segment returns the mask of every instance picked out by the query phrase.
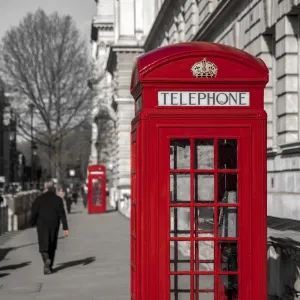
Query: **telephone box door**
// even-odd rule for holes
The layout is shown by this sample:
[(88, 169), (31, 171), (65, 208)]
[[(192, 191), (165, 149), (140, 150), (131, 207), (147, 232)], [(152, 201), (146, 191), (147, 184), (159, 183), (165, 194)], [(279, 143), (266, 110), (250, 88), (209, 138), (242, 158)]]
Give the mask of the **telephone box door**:
[(250, 128), (226, 127), (214, 128), (202, 126), (195, 128), (160, 128), (159, 135), (160, 146), (159, 163), (160, 167), (159, 182), (160, 207), (159, 212), (159, 252), (159, 288), (160, 300), (198, 300), (249, 299), (251, 287), (250, 268), (250, 186)]
[(98, 166), (92, 166), (89, 171), (88, 192), (88, 212), (91, 213), (104, 213), (106, 210), (106, 179), (105, 172), (104, 168), (100, 166), (96, 168)]

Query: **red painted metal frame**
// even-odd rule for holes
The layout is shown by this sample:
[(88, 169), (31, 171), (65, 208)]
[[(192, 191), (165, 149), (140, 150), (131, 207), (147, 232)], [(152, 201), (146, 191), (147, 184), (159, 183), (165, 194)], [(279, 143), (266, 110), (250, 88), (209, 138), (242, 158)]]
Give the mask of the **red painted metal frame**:
[[(89, 165), (88, 168), (88, 212), (89, 214), (100, 213), (105, 213), (106, 211), (106, 169), (104, 165)], [(93, 203), (93, 188), (92, 183), (93, 179), (96, 179), (101, 181), (101, 197), (102, 201), (101, 205), (97, 206), (96, 207)]]
[[(262, 61), (244, 52), (227, 46), (208, 43), (184, 43), (184, 44), (165, 47), (153, 51), (138, 58), (132, 76), (131, 92), (135, 99), (141, 99), (142, 109), (136, 115), (132, 122), (131, 141), (131, 176), (132, 188), (131, 225), (131, 299), (140, 300), (170, 300), (170, 251), (169, 247), (170, 235), (170, 189), (169, 185), (170, 165), (170, 139), (178, 137), (191, 139), (207, 137), (212, 139), (223, 138), (238, 138), (238, 170), (233, 171), (239, 173), (238, 180), (238, 238), (238, 250), (239, 300), (255, 299), (267, 300), (267, 283), (266, 252), (267, 232), (266, 219), (267, 215), (266, 194), (266, 114), (264, 110), (264, 88), (268, 80), (268, 70)], [(162, 90), (169, 91), (250, 91), (250, 106), (246, 108), (198, 107), (159, 107), (157, 103), (157, 93)], [(192, 78), (190, 70), (192, 64), (205, 58), (217, 64), (219, 69), (217, 78)], [(226, 299), (222, 285), (216, 279), (214, 287), (215, 300)], [(191, 238), (202, 240), (232, 240), (215, 236), (211, 238)], [(216, 267), (220, 254), (218, 248), (215, 245), (214, 260)], [(227, 206), (216, 202), (217, 182), (215, 177), (215, 206)], [(215, 268), (213, 273), (217, 279), (223, 272)], [(216, 164), (211, 173), (224, 172), (216, 169)], [(183, 207), (191, 204), (175, 204), (171, 205)], [(193, 197), (193, 185), (191, 181), (191, 197)], [(198, 172), (191, 166), (190, 173)], [(217, 221), (213, 232), (217, 233)], [(205, 204), (198, 203), (194, 206), (205, 206)], [(207, 274), (201, 270), (195, 273)], [(218, 155), (215, 147), (215, 160)], [(193, 216), (191, 216), (191, 227), (193, 224)], [(191, 300), (198, 300), (191, 295)], [(191, 292), (194, 287), (191, 281)], [(194, 263), (192, 257), (190, 265)]]
[[(188, 127), (188, 132), (186, 127), (176, 128), (170, 128), (168, 125), (160, 127), (159, 140), (160, 147), (168, 150), (170, 146), (170, 138), (181, 139), (191, 139), (191, 152), (193, 155), (194, 149), (194, 139), (215, 139), (214, 152), (214, 169), (210, 170), (200, 170), (194, 168), (194, 157), (190, 156), (190, 170), (170, 170), (169, 151), (160, 151), (159, 163), (161, 170), (159, 179), (159, 183), (164, 185), (169, 179), (171, 173), (189, 173), (191, 177), (190, 182), (191, 183), (190, 196), (191, 200), (194, 199), (194, 180), (192, 180), (194, 174), (209, 173), (214, 174), (214, 211), (216, 212), (218, 207), (237, 207), (238, 211), (238, 228), (244, 228), (242, 236), (240, 233), (237, 238), (225, 238), (217, 236), (218, 228), (217, 213), (214, 214), (214, 237), (175, 237), (169, 238), (170, 226), (170, 207), (191, 207), (190, 228), (195, 228), (194, 219), (194, 207), (211, 207), (211, 204), (206, 204), (196, 203), (192, 201), (188, 203), (174, 203), (170, 204), (169, 193), (164, 194), (160, 194), (160, 200), (163, 204), (158, 212), (159, 214), (159, 228), (167, 228), (168, 238), (164, 237), (160, 239), (160, 252), (159, 257), (164, 257), (169, 258), (160, 264), (161, 281), (169, 278), (171, 274), (182, 275), (191, 275), (192, 278), (194, 274), (205, 275), (214, 275), (214, 285), (215, 299), (226, 299), (218, 297), (217, 293), (223, 288), (218, 279), (220, 275), (240, 275), (238, 281), (244, 283), (243, 288), (250, 284), (251, 280), (249, 272), (248, 261), (251, 247), (249, 238), (250, 234), (250, 203), (249, 199), (250, 191), (247, 184), (248, 174), (250, 167), (250, 130), (246, 127), (244, 128), (239, 124), (235, 126), (227, 124), (223, 126), (213, 128), (206, 124), (196, 126), (192, 127)], [(191, 241), (191, 258), (190, 265), (192, 270), (194, 269), (194, 241), (214, 241), (214, 271), (188, 271), (170, 272), (169, 241)], [(219, 170), (217, 166), (218, 150), (216, 146), (217, 139), (225, 139), (238, 139), (238, 170)], [(242, 199), (242, 206), (239, 200), (237, 204), (222, 204), (218, 203), (218, 189), (217, 174), (221, 173), (234, 173), (238, 174), (238, 199)], [(217, 245), (222, 241), (238, 241), (238, 267), (244, 272), (223, 272), (218, 269), (220, 262), (220, 257)], [(160, 291), (161, 295), (161, 299), (170, 300), (169, 288), (170, 284), (167, 280), (162, 286), (167, 287), (164, 291)], [(190, 280), (190, 290), (194, 291), (194, 280)], [(191, 300), (199, 300), (191, 293)], [(171, 190), (169, 184), (167, 190)], [(243, 251), (241, 251), (241, 245), (243, 245)], [(243, 299), (251, 299), (244, 296)], [(163, 189), (162, 185), (159, 190)]]

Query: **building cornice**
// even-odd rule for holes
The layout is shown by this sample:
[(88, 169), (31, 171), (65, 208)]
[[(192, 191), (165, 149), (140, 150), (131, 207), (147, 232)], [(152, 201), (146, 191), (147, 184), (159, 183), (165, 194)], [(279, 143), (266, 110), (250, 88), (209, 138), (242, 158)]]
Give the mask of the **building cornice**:
[(112, 45), (110, 48), (108, 57), (107, 62), (107, 68), (106, 66), (107, 71), (113, 74), (115, 66), (114, 67), (115, 56), (116, 58), (116, 53), (122, 53), (126, 52), (133, 53), (141, 53), (141, 55), (144, 51), (143, 48), (135, 45), (134, 46), (124, 45)]
[(149, 51), (149, 47), (155, 37), (161, 26), (161, 22), (162, 23), (165, 21), (165, 17), (168, 11), (169, 9), (170, 11), (171, 3), (176, 1), (172, 0), (174, 1), (169, 0), (165, 0), (162, 5), (154, 22), (144, 43), (144, 48), (146, 52)]
[(229, 16), (233, 10), (233, 7), (235, 7), (239, 4), (240, 4), (245, 1), (243, 0), (222, 0), (213, 11), (208, 18), (204, 23), (199, 29), (192, 39), (192, 41), (209, 41), (209, 37), (211, 32), (216, 30), (214, 29), (219, 26), (222, 21), (221, 15), (222, 16), (228, 18), (228, 14)]

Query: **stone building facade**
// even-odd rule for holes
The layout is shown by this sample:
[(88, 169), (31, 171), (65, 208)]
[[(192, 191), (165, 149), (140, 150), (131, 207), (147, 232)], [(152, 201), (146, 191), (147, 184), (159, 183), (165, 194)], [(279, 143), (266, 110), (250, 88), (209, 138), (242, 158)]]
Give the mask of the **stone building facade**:
[(299, 94), (300, 72), (299, 48), (300, 44), (299, 27), (299, 1), (279, 0), (234, 0), (230, 1), (204, 0), (195, 0), (171, 1), (165, 0), (162, 5), (152, 28), (144, 45), (145, 52), (164, 45), (185, 41), (205, 41), (221, 43), (239, 48), (263, 59), (270, 70), (270, 80), (265, 92), (265, 108), (268, 114), (268, 213), (274, 216), (288, 218), (300, 218), (300, 131), (300, 104)]
[[(98, 120), (102, 118), (101, 116), (103, 111), (109, 112), (109, 119), (113, 121), (114, 126), (109, 128), (102, 128), (102, 130), (109, 130), (107, 135), (112, 137), (111, 144), (106, 143), (102, 149), (109, 154), (109, 162), (113, 167), (113, 180), (111, 192), (111, 197), (116, 200), (123, 199), (130, 199), (130, 129), (131, 123), (134, 113), (134, 103), (129, 91), (129, 87), (132, 68), (135, 57), (143, 52), (143, 45), (148, 32), (154, 19), (154, 0), (95, 0), (97, 5), (97, 14), (92, 21), (92, 53), (94, 65), (94, 74), (90, 81), (91, 87), (95, 91), (94, 102), (94, 109), (92, 118)], [(96, 162), (97, 150), (97, 146), (101, 140), (99, 140), (99, 125), (95, 121), (93, 125), (92, 144), (90, 160), (90, 164)], [(107, 163), (102, 155), (99, 160), (103, 163)]]
[[(270, 71), (270, 80), (265, 92), (265, 108), (268, 114), (268, 214), (277, 217), (296, 219), (300, 218), (300, 55), (300, 0), (143, 0), (114, 0), (107, 3), (114, 3), (113, 35), (112, 42), (109, 48), (106, 69), (112, 75), (112, 81), (116, 82), (115, 88), (113, 92), (113, 104), (116, 115), (116, 135), (115, 162), (116, 186), (129, 189), (129, 170), (130, 166), (129, 145), (130, 120), (133, 116), (133, 104), (129, 91), (129, 84), (134, 57), (145, 51), (146, 52), (168, 44), (189, 41), (205, 41), (221, 43), (242, 49), (264, 60)], [(99, 40), (104, 36), (99, 33)]]

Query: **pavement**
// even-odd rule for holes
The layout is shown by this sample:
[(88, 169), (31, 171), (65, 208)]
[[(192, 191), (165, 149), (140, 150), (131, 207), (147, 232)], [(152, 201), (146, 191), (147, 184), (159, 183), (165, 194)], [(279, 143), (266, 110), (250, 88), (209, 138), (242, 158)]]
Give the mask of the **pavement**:
[[(81, 202), (73, 207), (72, 212), (68, 217), (70, 232), (69, 237), (64, 238), (61, 230), (58, 245), (55, 264), (56, 273), (44, 276), (42, 260), (38, 251), (36, 229), (32, 228), (17, 232), (10, 233), (0, 236), (0, 300), (7, 300), (128, 300), (130, 296), (130, 284), (129, 261), (130, 255), (129, 234), (130, 220), (108, 207), (108, 213), (88, 215)], [(292, 241), (300, 244), (299, 232), (300, 228), (300, 221), (280, 220), (268, 217), (268, 229), (269, 239), (277, 237), (281, 241)], [(212, 285), (210, 278), (202, 278), (202, 283), (207, 288)], [(180, 250), (179, 259), (186, 259), (184, 249)], [(190, 286), (188, 282), (182, 282), (184, 288)], [(203, 300), (210, 299), (210, 295), (206, 294)], [(183, 263), (178, 267), (184, 267)]]
[(32, 228), (21, 231), (0, 236), (0, 300), (7, 300), (124, 300), (128, 300), (130, 296), (130, 278), (129, 259), (130, 255), (129, 238), (129, 220), (115, 211), (108, 209), (107, 214), (96, 214), (90, 215), (84, 210), (81, 201), (73, 207), (73, 212), (68, 217), (70, 233), (69, 237), (64, 238), (61, 230), (59, 239), (54, 268), (56, 272), (50, 275), (44, 275), (42, 270), (43, 264), (38, 250), (36, 229)]

